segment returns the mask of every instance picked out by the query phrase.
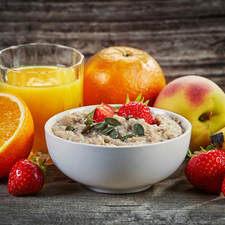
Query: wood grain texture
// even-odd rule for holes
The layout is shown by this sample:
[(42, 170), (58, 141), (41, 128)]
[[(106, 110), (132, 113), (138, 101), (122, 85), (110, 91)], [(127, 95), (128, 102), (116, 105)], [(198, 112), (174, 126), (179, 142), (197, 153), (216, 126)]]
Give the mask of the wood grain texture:
[(96, 225), (172, 225), (170, 224), (182, 225), (186, 224), (191, 225), (203, 225), (207, 224), (214, 225), (224, 225), (224, 197), (219, 198), (219, 194), (211, 194), (197, 190), (188, 182), (184, 174), (184, 170), (187, 162), (184, 162), (178, 170), (171, 176), (167, 179), (154, 185), (149, 189), (145, 191), (133, 194), (119, 195), (105, 194), (94, 192), (86, 188), (81, 184), (73, 181), (64, 175), (53, 165), (49, 166), (47, 170), (49, 173), (43, 188), (40, 192), (29, 196), (16, 197), (8, 194), (6, 189), (7, 183), (7, 178), (0, 179), (0, 225), (10, 225), (14, 224), (19, 225), (38, 225), (42, 224), (53, 225), (57, 224)]
[(86, 56), (86, 61), (94, 54), (102, 49), (110, 46), (123, 45), (138, 48), (147, 52), (155, 58), (161, 66), (168, 82), (178, 77), (193, 74), (206, 77), (214, 81), (225, 91), (225, 1), (221, 0), (176, 0), (134, 1), (130, 0), (122, 1), (105, 1), (97, 0), (93, 1), (81, 0), (77, 1), (67, 0), (46, 1), (40, 0), (2, 0), (0, 3), (0, 49), (21, 43), (42, 42), (56, 43), (74, 47), (81, 51)]

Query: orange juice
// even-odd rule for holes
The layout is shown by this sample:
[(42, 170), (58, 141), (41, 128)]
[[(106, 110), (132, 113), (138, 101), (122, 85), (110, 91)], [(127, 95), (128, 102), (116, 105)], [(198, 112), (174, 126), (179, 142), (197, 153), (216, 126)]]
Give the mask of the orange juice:
[(83, 75), (79, 71), (75, 71), (75, 68), (71, 67), (66, 69), (66, 68), (55, 66), (28, 66), (24, 67), (20, 67), (15, 70), (11, 70), (7, 72), (6, 76), (7, 82), (0, 82), (0, 91), (11, 92), (17, 94), (22, 97), (27, 104), (30, 110), (33, 117), (35, 129), (35, 142), (33, 148), (33, 153), (39, 150), (43, 153), (47, 153), (47, 150), (45, 142), (44, 127), (45, 122), (53, 115), (66, 110), (77, 107), (82, 106), (83, 102)]

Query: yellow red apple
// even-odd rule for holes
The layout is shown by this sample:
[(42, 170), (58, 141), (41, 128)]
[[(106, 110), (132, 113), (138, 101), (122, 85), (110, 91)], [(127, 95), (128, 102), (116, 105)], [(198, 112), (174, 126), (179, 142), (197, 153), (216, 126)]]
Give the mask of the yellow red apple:
[(191, 75), (178, 78), (167, 84), (167, 85), (160, 93), (156, 99), (154, 107), (163, 109), (171, 111), (181, 115), (190, 121), (192, 125), (192, 133), (190, 147), (190, 151), (199, 151), (201, 147), (205, 148), (211, 143), (210, 136), (225, 126), (225, 94), (221, 88), (217, 84), (210, 80), (206, 78), (198, 76)]

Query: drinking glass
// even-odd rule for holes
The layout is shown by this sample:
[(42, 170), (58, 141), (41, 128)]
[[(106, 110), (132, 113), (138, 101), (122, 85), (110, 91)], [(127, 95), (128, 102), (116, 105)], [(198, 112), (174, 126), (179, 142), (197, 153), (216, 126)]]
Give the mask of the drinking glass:
[(32, 43), (30, 44), (24, 44), (10, 47), (0, 51), (0, 91), (4, 91), (13, 93), (19, 95), (26, 103), (31, 112), (34, 122), (35, 134), (33, 147), (29, 157), (30, 159), (36, 156), (40, 156), (40, 158), (45, 158), (49, 164), (52, 162), (49, 156), (45, 139), (44, 126), (47, 120), (54, 115), (65, 110), (82, 106), (83, 104), (83, 83), (84, 57), (80, 52), (73, 48), (55, 44), (41, 43)]

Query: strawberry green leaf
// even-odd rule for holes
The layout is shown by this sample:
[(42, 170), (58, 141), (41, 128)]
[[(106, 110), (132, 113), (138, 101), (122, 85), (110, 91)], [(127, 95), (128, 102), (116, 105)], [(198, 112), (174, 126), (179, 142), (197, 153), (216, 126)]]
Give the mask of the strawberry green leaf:
[(127, 93), (126, 103), (129, 103), (130, 102), (129, 95)]
[(140, 102), (144, 101), (144, 97), (142, 101), (141, 99), (142, 93), (140, 93), (136, 99), (135, 102)]
[[(149, 101), (150, 100), (148, 100), (144, 102), (144, 97), (142, 97), (142, 93), (140, 93), (137, 98), (136, 98), (134, 102), (140, 102), (146, 104), (144, 105), (148, 105)], [(129, 103), (130, 101), (129, 97), (127, 94), (126, 103)]]
[(36, 158), (33, 158), (33, 163), (35, 163), (42, 171), (45, 178), (47, 178), (47, 176), (48, 172), (46, 171), (47, 167), (47, 165), (45, 165), (45, 164), (47, 160), (45, 158), (44, 161), (39, 161), (40, 157), (40, 156)]
[(37, 163), (37, 158), (33, 158), (33, 162)]
[(96, 110), (99, 106), (97, 106), (94, 110), (87, 114), (85, 118), (86, 120), (89, 116), (92, 120), (94, 116), (94, 114)]
[(192, 153), (189, 148), (187, 155), (189, 158), (190, 158), (199, 153), (205, 152), (211, 150), (215, 149), (216, 151), (217, 148), (211, 145), (207, 146), (207, 147), (205, 150), (204, 148), (200, 146), (200, 149), (202, 150), (198, 151), (195, 151)]
[(45, 160), (40, 162), (40, 166), (42, 167), (46, 162), (46, 158)]
[(207, 150), (218, 149), (216, 147), (212, 145), (208, 145), (206, 149)]
[(190, 150), (189, 148), (188, 151), (187, 156), (190, 158), (194, 156), (194, 155)]

